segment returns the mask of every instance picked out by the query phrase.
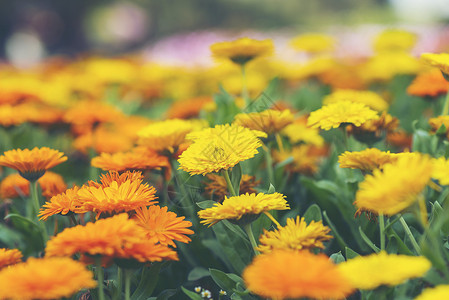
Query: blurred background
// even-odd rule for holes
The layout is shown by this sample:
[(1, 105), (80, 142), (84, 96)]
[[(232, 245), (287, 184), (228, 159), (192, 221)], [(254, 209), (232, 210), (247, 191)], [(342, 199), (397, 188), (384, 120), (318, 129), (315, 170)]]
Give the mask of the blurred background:
[(327, 32), (331, 31), (350, 32), (362, 30), (361, 37), (373, 27), (380, 26), (388, 27), (407, 26), (427, 30), (436, 26), (445, 26), (449, 19), (449, 7), (446, 0), (286, 0), (279, 1), (267, 0), (188, 0), (178, 1), (168, 0), (162, 1), (58, 0), (13, 0), (0, 2), (0, 57), (17, 65), (27, 66), (51, 55), (61, 55), (78, 56), (88, 53), (111, 55), (146, 50), (149, 57), (161, 58), (157, 56), (172, 51), (183, 51), (185, 55), (178, 59), (188, 59), (188, 52), (201, 53), (202, 45), (222, 39), (223, 34), (238, 33), (243, 30), (262, 34), (271, 37), (296, 34), (312, 31)]

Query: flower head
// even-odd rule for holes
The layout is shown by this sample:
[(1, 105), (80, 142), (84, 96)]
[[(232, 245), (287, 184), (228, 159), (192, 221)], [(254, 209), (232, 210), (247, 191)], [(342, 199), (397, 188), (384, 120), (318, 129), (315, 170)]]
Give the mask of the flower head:
[(428, 288), (424, 289), (420, 295), (413, 300), (429, 300), (444, 299), (448, 299), (449, 297), (449, 285), (439, 285), (433, 288)]
[(263, 234), (259, 239), (260, 244), (258, 250), (263, 253), (268, 253), (276, 249), (283, 249), (300, 250), (318, 248), (324, 249), (323, 241), (327, 241), (333, 237), (327, 234), (330, 232), (330, 228), (323, 225), (321, 221), (317, 222), (311, 221), (308, 225), (304, 219), (297, 216), (296, 221), (291, 218), (287, 219), (287, 225), (279, 228), (273, 231), (264, 230)]
[(302, 118), (297, 120), (293, 123), (287, 126), (282, 130), (282, 134), (286, 135), (292, 143), (304, 143), (317, 146), (323, 146), (325, 142), (323, 138), (319, 133), (319, 129), (315, 128), (311, 128), (307, 126), (307, 119)]
[(349, 283), (359, 289), (370, 290), (382, 285), (394, 286), (402, 283), (409, 279), (423, 276), (431, 267), (430, 261), (424, 257), (420, 256), (419, 257), (393, 254), (388, 254), (382, 250), (382, 252), (365, 256), (359, 256), (342, 263), (338, 265), (338, 268), (347, 279)]
[(383, 111), (387, 109), (389, 105), (385, 100), (376, 93), (371, 91), (364, 91), (345, 89), (341, 89), (335, 91), (328, 95), (323, 99), (323, 104), (327, 105), (332, 103), (336, 103), (342, 101), (347, 101), (364, 104), (370, 108), (377, 111)]
[(340, 101), (322, 107), (322, 108), (311, 113), (308, 119), (307, 125), (313, 128), (320, 128), (326, 130), (333, 128), (338, 128), (341, 124), (348, 123), (353, 124), (356, 126), (360, 126), (364, 123), (369, 120), (377, 119), (378, 117), (377, 113), (362, 103), (356, 103), (348, 101)]
[(302, 144), (295, 146), (289, 151), (286, 150), (282, 151), (277, 151), (273, 152), (274, 159), (278, 162), (284, 162), (291, 158), (294, 160), (285, 167), (292, 172), (295, 172), (308, 175), (312, 175), (318, 171), (319, 164), (322, 160), (328, 153), (328, 148), (325, 146), (318, 146), (306, 144)]
[(403, 30), (394, 29), (390, 29), (384, 31), (377, 36), (374, 41), (374, 49), (378, 52), (385, 52), (408, 51), (412, 49), (416, 42), (417, 38), (416, 34)]
[(433, 164), (432, 173), (432, 178), (438, 180), (439, 184), (444, 185), (449, 185), (449, 160), (448, 160), (443, 157), (439, 157), (441, 158), (434, 159), (432, 160)]
[(436, 97), (443, 94), (447, 93), (449, 89), (449, 82), (445, 79), (440, 70), (435, 68), (431, 70), (424, 73), (418, 75), (407, 88), (407, 93), (411, 95), (422, 97)]
[(341, 168), (346, 168), (359, 169), (363, 171), (372, 171), (376, 169), (382, 168), (385, 164), (393, 162), (397, 160), (397, 156), (392, 155), (389, 151), (385, 152), (381, 151), (376, 148), (369, 148), (364, 150), (355, 152), (351, 152), (347, 151), (340, 155), (338, 161)]
[(290, 208), (285, 198), (285, 196), (279, 193), (269, 194), (265, 194), (261, 193), (257, 194), (247, 194), (227, 198), (226, 196), (222, 204), (216, 203), (213, 207), (202, 210), (198, 212), (198, 216), (202, 219), (201, 223), (211, 226), (222, 220), (228, 220), (232, 222), (242, 223), (247, 223), (256, 219), (261, 213), (270, 211), (271, 210), (285, 210)]
[(4, 269), (0, 271), (0, 299), (22, 299), (26, 300), (39, 299), (60, 299), (64, 297), (69, 297), (84, 288), (93, 288), (98, 284), (93, 279), (93, 273), (88, 271), (82, 263), (75, 261), (70, 258), (42, 258), (44, 259), (29, 258), (27, 262), (18, 264)]
[(449, 74), (449, 54), (447, 53), (433, 54), (435, 53), (424, 53), (422, 54), (421, 55), (421, 59), (426, 63), (432, 66), (439, 68), (441, 72), (445, 74)]
[(307, 251), (297, 251), (277, 249), (270, 253), (256, 256), (252, 262), (243, 272), (243, 278), (248, 289), (254, 293), (265, 298), (280, 299), (297, 299), (301, 298), (324, 299), (343, 299), (354, 291), (352, 286), (334, 264), (323, 254), (315, 255)]
[(182, 153), (179, 159), (180, 168), (190, 173), (191, 175), (200, 174), (204, 175), (210, 173), (228, 169), (234, 166), (240, 162), (253, 157), (258, 153), (257, 148), (263, 145), (258, 137), (266, 137), (265, 133), (249, 129), (236, 125), (217, 125), (213, 128), (209, 128), (197, 132), (193, 132), (186, 137), (193, 140), (193, 144)]
[(290, 43), (292, 47), (298, 50), (307, 52), (312, 53), (318, 53), (333, 50), (336, 42), (334, 38), (328, 35), (316, 33), (306, 33), (292, 39)]
[(79, 187), (75, 186), (75, 187), (68, 189), (64, 192), (53, 197), (47, 201), (45, 203), (42, 207), (38, 215), (40, 218), (40, 220), (47, 220), (49, 216), (55, 215), (57, 214), (66, 215), (70, 213), (80, 213), (84, 211), (80, 207), (80, 203), (78, 195)]
[(16, 264), (20, 262), (22, 262), (22, 253), (17, 249), (12, 249), (0, 248), (0, 270), (5, 267)]
[(193, 98), (174, 102), (170, 107), (167, 112), (168, 118), (173, 119), (173, 118), (186, 119), (193, 118), (197, 117), (205, 105), (209, 105), (214, 103), (211, 97), (196, 97), (198, 98)]
[(233, 41), (216, 43), (210, 46), (212, 54), (215, 58), (222, 59), (222, 58), (231, 60), (233, 62), (239, 64), (244, 64), (253, 59), (257, 57), (265, 56), (271, 54), (274, 50), (273, 44), (271, 40), (256, 40), (244, 37)]
[(283, 129), (285, 127), (293, 122), (293, 116), (289, 109), (281, 111), (270, 109), (264, 111), (260, 112), (246, 113), (241, 113), (236, 115), (233, 123), (253, 130), (258, 130), (267, 133), (268, 135), (276, 133)]
[(30, 181), (34, 181), (38, 179), (49, 169), (67, 160), (67, 157), (61, 152), (46, 147), (40, 148), (35, 147), (31, 150), (27, 149), (19, 149), (6, 151), (0, 158), (0, 166), (5, 166), (18, 170), (21, 176)]

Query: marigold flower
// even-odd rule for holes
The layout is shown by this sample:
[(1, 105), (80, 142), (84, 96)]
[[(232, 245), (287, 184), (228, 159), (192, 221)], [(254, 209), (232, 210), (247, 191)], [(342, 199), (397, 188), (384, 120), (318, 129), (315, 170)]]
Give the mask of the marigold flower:
[(378, 117), (377, 113), (362, 103), (356, 103), (348, 101), (338, 101), (340, 102), (333, 103), (323, 107), (311, 113), (308, 119), (307, 125), (313, 128), (320, 128), (325, 130), (329, 130), (332, 128), (338, 128), (342, 124), (350, 123), (356, 126), (360, 126), (369, 120), (377, 119)]
[(168, 119), (178, 118), (179, 119), (186, 119), (193, 118), (197, 117), (204, 106), (209, 104), (214, 103), (212, 97), (196, 97), (198, 98), (193, 98), (185, 100), (175, 101), (170, 107), (167, 112)]
[(433, 54), (435, 53), (424, 53), (422, 54), (421, 55), (421, 59), (426, 63), (432, 66), (439, 68), (441, 72), (445, 74), (449, 74), (449, 54), (447, 53)]
[(426, 72), (418, 75), (407, 88), (407, 93), (411, 95), (422, 97), (436, 97), (443, 94), (447, 93), (449, 89), (449, 82), (445, 79), (440, 70), (436, 69), (431, 70)]
[(285, 151), (273, 151), (273, 157), (277, 163), (283, 162), (293, 157), (293, 161), (286, 166), (289, 171), (303, 174), (308, 175), (312, 175), (318, 171), (319, 164), (326, 155), (328, 155), (328, 148), (325, 146), (320, 147), (312, 145), (302, 144), (292, 148), (291, 151), (283, 150)]
[(285, 196), (279, 193), (267, 194), (259, 193), (247, 194), (249, 193), (238, 196), (230, 197), (231, 198), (225, 197), (223, 203), (215, 203), (213, 207), (202, 210), (198, 212), (198, 216), (202, 219), (201, 224), (212, 226), (222, 220), (228, 220), (235, 223), (243, 224), (251, 222), (256, 219), (257, 219), (260, 214), (272, 210), (286, 210), (290, 208), (285, 198)]
[(347, 151), (340, 155), (338, 162), (341, 168), (346, 168), (359, 169), (363, 171), (372, 171), (375, 169), (380, 169), (386, 164), (391, 163), (397, 160), (397, 156), (392, 155), (389, 151), (385, 152), (380, 150), (376, 148), (369, 148), (364, 150), (355, 152), (351, 152)]
[(347, 131), (351, 134), (358, 140), (364, 143), (371, 144), (376, 142), (383, 138), (384, 135), (389, 133), (397, 129), (399, 125), (399, 120), (384, 111), (378, 119), (369, 120), (358, 127), (352, 125), (348, 126)]
[(235, 63), (242, 65), (255, 58), (263, 56), (270, 55), (274, 50), (273, 42), (269, 39), (265, 40), (256, 40), (245, 37), (232, 41), (221, 42), (213, 44), (210, 48), (213, 56), (219, 59), (223, 58), (225, 59), (229, 59)]
[(285, 127), (293, 122), (293, 116), (290, 110), (279, 111), (277, 110), (269, 109), (261, 112), (245, 113), (241, 113), (236, 115), (233, 123), (253, 130), (258, 130), (267, 133), (268, 135), (276, 133), (283, 129)]
[(112, 131), (101, 126), (98, 126), (94, 131), (90, 131), (77, 137), (73, 142), (73, 148), (83, 153), (87, 154), (90, 149), (94, 149), (98, 153), (115, 153), (121, 151), (128, 151), (133, 147), (134, 143), (133, 139), (128, 135), (118, 132)]
[(297, 36), (290, 41), (291, 46), (297, 50), (312, 53), (318, 53), (333, 50), (336, 42), (334, 38), (328, 35), (316, 33), (308, 33)]
[(432, 178), (438, 180), (439, 184), (444, 185), (449, 185), (449, 160), (448, 160), (443, 157), (441, 157), (436, 159), (432, 159), (433, 164), (432, 171)]
[(137, 171), (128, 171), (121, 173), (120, 173), (116, 171), (109, 171), (108, 173), (100, 175), (100, 181), (99, 183), (95, 181), (88, 181), (87, 186), (92, 187), (108, 187), (110, 186), (112, 182), (117, 182), (119, 184), (121, 184), (129, 180), (134, 181), (143, 180), (144, 177), (141, 172)]
[(228, 169), (234, 166), (240, 162), (254, 157), (258, 152), (257, 148), (263, 145), (259, 138), (268, 136), (262, 132), (248, 129), (242, 126), (225, 124), (227, 125), (217, 125), (213, 128), (204, 129), (204, 130), (190, 133), (187, 137), (187, 139), (193, 140), (193, 144), (181, 154), (178, 160), (180, 164), (179, 168), (193, 175), (200, 174), (204, 175), (210, 173)]
[[(223, 201), (223, 200), (228, 193), (228, 187), (225, 178), (222, 176), (214, 174), (209, 174), (205, 176), (211, 181), (205, 183), (205, 192), (212, 197), (216, 197), (219, 202)], [(256, 181), (254, 176), (246, 175), (248, 174), (243, 174), (240, 183), (240, 187), (239, 194), (252, 193), (256, 193), (255, 186), (259, 185), (260, 180)]]
[(404, 131), (402, 130), (398, 130), (391, 132), (387, 132), (386, 140), (389, 145), (392, 145), (400, 148), (402, 150), (400, 151), (405, 151), (407, 149), (411, 149), (412, 143), (412, 136)]
[(376, 52), (386, 52), (407, 51), (411, 50), (416, 43), (417, 35), (413, 33), (404, 30), (394, 29), (389, 29), (384, 31), (377, 35), (374, 41), (374, 48)]
[(123, 113), (118, 109), (114, 106), (99, 102), (91, 101), (83, 101), (77, 102), (74, 106), (67, 110), (63, 118), (65, 122), (69, 123), (75, 126), (81, 126), (87, 129), (83, 133), (90, 131), (92, 127), (101, 123), (109, 122), (113, 122), (118, 120), (124, 117)]
[(307, 251), (297, 251), (277, 249), (270, 253), (256, 256), (252, 262), (243, 272), (243, 278), (248, 289), (254, 293), (265, 298), (277, 299), (281, 300), (286, 299), (312, 298), (313, 299), (343, 299), (355, 290), (338, 269), (336, 265), (331, 262), (328, 257), (323, 254), (315, 255)]
[(8, 104), (2, 104), (4, 105), (0, 105), (0, 125), (3, 126), (7, 127), (17, 125), (19, 125), (28, 121), (28, 115), (26, 112), (26, 106), (22, 105), (16, 105), (16, 106)]
[(446, 133), (448, 133), (449, 131), (449, 116), (447, 115), (444, 115), (433, 118), (430, 118), (428, 122), (431, 127), (432, 131), (435, 132), (443, 125), (444, 125), (446, 129)]
[(60, 299), (64, 297), (69, 297), (84, 288), (93, 288), (98, 284), (93, 279), (93, 273), (88, 271), (82, 263), (75, 261), (70, 258), (42, 258), (44, 259), (29, 258), (27, 262), (18, 264), (4, 269), (0, 271), (0, 299), (21, 299), (25, 300), (40, 299)]
[(318, 248), (324, 249), (323, 241), (331, 240), (332, 236), (327, 234), (330, 232), (330, 228), (323, 225), (321, 221), (316, 222), (312, 221), (308, 224), (306, 223), (304, 218), (297, 216), (296, 221), (292, 218), (287, 218), (287, 225), (283, 227), (280, 227), (273, 231), (268, 231), (264, 229), (264, 233), (260, 236), (259, 241), (260, 243), (257, 249), (263, 253), (268, 253), (276, 249), (283, 249), (300, 250)]
[(148, 240), (154, 243), (159, 243), (163, 245), (168, 245), (176, 247), (175, 241), (187, 243), (192, 240), (186, 235), (195, 233), (187, 227), (192, 227), (191, 221), (184, 221), (185, 217), (179, 217), (173, 212), (168, 211), (167, 207), (162, 207), (155, 205), (148, 207), (143, 207), (136, 210), (136, 213), (133, 218), (137, 223), (140, 226), (145, 230)]
[(422, 65), (417, 58), (405, 52), (383, 52), (371, 57), (362, 67), (363, 72), (360, 73), (363, 79), (368, 83), (379, 81), (387, 81), (392, 79), (395, 75), (402, 74), (416, 74), (422, 69)]
[(5, 267), (16, 264), (20, 262), (22, 262), (22, 253), (17, 249), (12, 249), (0, 248), (0, 270)]
[(293, 123), (287, 126), (282, 130), (282, 134), (286, 135), (292, 143), (300, 143), (300, 142), (312, 145), (319, 146), (323, 146), (325, 142), (323, 138), (319, 133), (319, 129), (315, 128), (311, 128), (307, 126), (307, 119), (302, 118), (297, 120)]
[(409, 279), (423, 276), (431, 267), (430, 261), (424, 257), (420, 256), (411, 256), (392, 254), (388, 254), (384, 251), (366, 256), (360, 256), (339, 264), (338, 267), (339, 271), (346, 277), (350, 284), (359, 289), (366, 290), (374, 289), (382, 285), (395, 286), (400, 284)]
[(326, 105), (333, 103), (336, 103), (342, 101), (347, 101), (364, 104), (370, 108), (377, 111), (384, 111), (388, 108), (389, 104), (381, 97), (377, 93), (370, 91), (362, 91), (346, 89), (341, 89), (335, 91), (323, 98), (323, 104)]
[(437, 286), (432, 288), (428, 288), (424, 289), (420, 295), (413, 300), (428, 300), (445, 299), (449, 299), (449, 285), (439, 285)]
[(48, 217), (57, 214), (66, 215), (70, 213), (81, 213), (84, 211), (79, 207), (81, 206), (78, 195), (79, 187), (75, 186), (72, 188), (68, 189), (64, 192), (55, 196), (51, 197), (51, 199), (45, 202), (45, 203), (41, 208), (38, 217), (42, 220), (47, 221)]
[(6, 166), (17, 170), (21, 176), (30, 181), (34, 181), (38, 179), (49, 169), (67, 160), (67, 157), (61, 152), (46, 147), (40, 148), (35, 147), (31, 150), (27, 149), (18, 149), (6, 151), (0, 158), (0, 166)]
[(400, 212), (414, 203), (419, 195), (430, 180), (432, 172), (432, 162), (427, 156), (415, 154), (416, 155), (400, 155), (396, 162), (384, 165), (383, 171), (377, 169), (373, 171), (373, 175), (367, 175), (364, 181), (359, 184), (359, 189), (356, 194), (356, 199), (354, 203), (359, 209), (376, 213), (390, 216)]

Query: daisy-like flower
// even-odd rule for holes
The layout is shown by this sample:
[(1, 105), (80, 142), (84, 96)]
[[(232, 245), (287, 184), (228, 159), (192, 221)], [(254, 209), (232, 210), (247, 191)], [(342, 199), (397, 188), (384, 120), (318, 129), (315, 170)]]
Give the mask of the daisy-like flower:
[(29, 181), (34, 181), (38, 179), (49, 169), (67, 160), (67, 157), (61, 152), (46, 147), (40, 148), (35, 147), (31, 150), (27, 149), (18, 149), (6, 151), (0, 158), (0, 166), (4, 166), (12, 168), (18, 171), (20, 175)]
[(422, 54), (421, 55), (421, 59), (426, 63), (432, 66), (439, 68), (443, 75), (448, 75), (449, 73), (449, 54), (447, 53), (433, 54), (435, 53), (424, 53)]
[[(223, 200), (228, 193), (228, 189), (226, 181), (224, 177), (219, 175), (213, 174), (209, 174), (205, 176), (211, 181), (205, 183), (205, 191), (208, 195), (216, 197), (219, 202)], [(260, 183), (260, 179), (256, 181), (254, 176), (246, 175), (248, 174), (243, 174), (240, 183), (240, 187), (239, 194), (252, 193), (256, 193), (255, 187)]]
[(0, 248), (0, 270), (5, 267), (16, 264), (22, 262), (22, 253), (17, 249), (12, 249)]
[(449, 83), (438, 69), (434, 69), (418, 75), (407, 88), (407, 93), (411, 95), (422, 97), (427, 97), (431, 99), (435, 98), (440, 95), (448, 93), (449, 87)]
[(128, 171), (121, 173), (120, 173), (116, 171), (109, 171), (109, 172), (100, 176), (100, 181), (99, 183), (95, 181), (88, 181), (87, 186), (92, 187), (108, 187), (110, 186), (112, 182), (116, 182), (119, 184), (121, 184), (129, 180), (134, 181), (143, 180), (143, 176), (141, 172), (137, 171)]
[(204, 106), (214, 103), (212, 98), (207, 96), (208, 97), (200, 97), (177, 101), (173, 103), (170, 107), (167, 112), (168, 118), (173, 119), (173, 118), (184, 119), (194, 118), (197, 117)]
[(347, 151), (340, 155), (338, 162), (341, 168), (346, 168), (359, 169), (363, 171), (372, 171), (375, 169), (380, 169), (386, 164), (394, 162), (397, 160), (397, 156), (392, 155), (389, 151), (385, 152), (380, 150), (376, 148), (369, 148), (364, 150), (356, 152), (351, 152)]
[(203, 122), (199, 121), (176, 119), (172, 119), (164, 121), (156, 122), (147, 126), (138, 132), (139, 138), (139, 144), (162, 153), (167, 151), (171, 154), (177, 151), (178, 147), (185, 142), (186, 135), (191, 132), (206, 127)]
[(436, 159), (432, 159), (433, 164), (432, 173), (432, 178), (438, 180), (439, 184), (444, 185), (449, 185), (449, 160), (445, 159), (444, 157), (441, 157)]
[(427, 156), (416, 154), (409, 154), (407, 155), (400, 155), (396, 162), (384, 165), (383, 170), (377, 169), (373, 171), (373, 175), (367, 175), (364, 181), (359, 184), (359, 189), (356, 194), (355, 205), (362, 210), (390, 216), (398, 213), (405, 209), (414, 203), (419, 195), (430, 180), (432, 172), (432, 162)]
[(297, 50), (306, 52), (311, 53), (318, 53), (333, 50), (336, 42), (334, 38), (328, 35), (317, 33), (307, 33), (301, 35), (294, 38), (290, 41), (290, 45)]
[(217, 125), (213, 128), (204, 129), (204, 130), (190, 133), (186, 138), (193, 140), (193, 144), (183, 152), (178, 160), (180, 164), (179, 168), (193, 175), (200, 174), (204, 175), (210, 173), (226, 170), (234, 166), (240, 162), (254, 157), (258, 152), (257, 148), (263, 145), (259, 138), (268, 136), (264, 132), (256, 131), (241, 126), (225, 124), (227, 125)]
[(72, 188), (68, 189), (64, 192), (53, 197), (49, 200), (45, 202), (45, 204), (41, 208), (38, 217), (42, 220), (46, 221), (50, 216), (58, 214), (65, 215), (72, 213), (82, 213), (83, 211), (80, 207), (80, 203), (78, 193), (79, 187), (75, 186)]
[(370, 108), (377, 111), (385, 111), (389, 106), (387, 102), (381, 97), (377, 93), (370, 91), (364, 91), (345, 89), (341, 89), (335, 91), (328, 95), (323, 99), (323, 104), (326, 105), (342, 101), (347, 101), (364, 104)]
[(282, 162), (293, 157), (293, 161), (285, 167), (289, 170), (289, 171), (309, 175), (311, 175), (317, 172), (319, 164), (328, 153), (328, 149), (326, 146), (320, 147), (312, 145), (305, 144), (301, 144), (294, 147), (289, 151), (273, 151), (273, 158), (278, 162)]
[(416, 43), (417, 35), (414, 33), (403, 30), (394, 29), (390, 29), (384, 31), (377, 35), (374, 41), (374, 48), (376, 52), (387, 52), (408, 51), (412, 49)]
[(4, 105), (0, 105), (0, 125), (7, 127), (21, 124), (28, 121), (28, 116), (25, 105), (18, 105), (2, 104)]
[(356, 139), (364, 143), (370, 144), (371, 143), (376, 142), (382, 139), (384, 135), (392, 132), (398, 128), (399, 124), (399, 120), (384, 111), (379, 118), (367, 121), (358, 127), (351, 125), (347, 128), (348, 133), (353, 135)]
[(29, 258), (27, 262), (18, 264), (4, 269), (0, 272), (0, 299), (21, 299), (25, 300), (40, 299), (59, 299), (69, 297), (82, 289), (89, 288), (94, 288), (97, 284), (93, 277), (92, 272), (88, 271), (82, 263), (75, 261), (70, 258), (45, 258), (41, 259)]
[(331, 262), (328, 257), (323, 254), (315, 255), (307, 251), (297, 251), (277, 249), (270, 253), (256, 256), (252, 262), (243, 272), (243, 278), (248, 289), (252, 292), (265, 298), (284, 300), (285, 299), (298, 299), (302, 298), (321, 299), (343, 299), (355, 290), (338, 269), (336, 265)]
[(428, 300), (445, 299), (449, 299), (449, 285), (439, 285), (433, 288), (428, 288), (424, 289), (420, 295), (413, 300)]
[(83, 153), (87, 154), (89, 149), (94, 149), (98, 153), (115, 153), (121, 151), (126, 151), (130, 150), (133, 146), (134, 142), (131, 137), (120, 132), (113, 131), (110, 129), (106, 129), (105, 127), (99, 126), (93, 130), (79, 136), (73, 141), (73, 148)]
[(279, 228), (273, 231), (264, 230), (264, 234), (260, 236), (259, 241), (260, 243), (257, 249), (262, 253), (268, 253), (276, 249), (283, 249), (300, 250), (318, 248), (324, 249), (323, 241), (331, 240), (332, 236), (327, 234), (330, 232), (330, 228), (323, 225), (321, 221), (317, 222), (311, 221), (308, 225), (304, 219), (297, 216), (296, 221), (291, 218), (287, 218), (287, 225)]
[(228, 59), (237, 64), (243, 65), (255, 58), (272, 54), (274, 50), (273, 42), (269, 39), (265, 40), (256, 40), (249, 38), (245, 37), (232, 41), (221, 42), (213, 44), (210, 48), (213, 56), (218, 59)]
[(110, 215), (122, 212), (132, 211), (143, 206), (147, 206), (155, 203), (155, 193), (156, 191), (154, 187), (142, 183), (142, 178), (137, 179), (128, 179), (124, 181), (115, 181), (108, 182), (107, 186), (100, 186), (97, 184), (90, 182), (88, 186), (83, 186), (78, 192), (80, 207), (84, 212), (91, 211), (96, 213), (98, 219), (102, 214), (106, 215)]
[(306, 122), (307, 124), (307, 119), (298, 119), (293, 123), (287, 126), (282, 130), (282, 134), (286, 135), (292, 143), (304, 143), (313, 145), (318, 146), (323, 146), (325, 142), (323, 138), (319, 133), (319, 129), (307, 127)]
[(261, 112), (245, 113), (241, 113), (236, 115), (233, 123), (253, 130), (258, 130), (267, 133), (268, 135), (272, 134), (277, 133), (285, 127), (293, 122), (293, 115), (288, 109), (281, 111), (270, 109)]
[(320, 128), (324, 130), (329, 130), (332, 128), (338, 128), (342, 124), (353, 124), (356, 126), (360, 126), (367, 121), (377, 119), (378, 117), (377, 113), (362, 103), (356, 103), (349, 101), (341, 101), (330, 104), (310, 113), (307, 125), (313, 128)]
[(202, 210), (198, 212), (198, 216), (202, 219), (201, 223), (212, 226), (222, 220), (225, 220), (242, 225), (248, 224), (258, 218), (261, 213), (268, 212), (271, 210), (285, 210), (290, 209), (284, 195), (279, 193), (267, 194), (260, 193), (258, 194), (253, 194), (246, 194), (229, 198), (225, 197), (223, 203), (215, 203), (213, 207)]
[(148, 207), (143, 207), (137, 210), (133, 218), (137, 223), (140, 226), (145, 230), (148, 240), (154, 243), (159, 243), (163, 245), (168, 245), (176, 247), (175, 241), (186, 243), (190, 242), (191, 240), (187, 235), (195, 233), (189, 228), (193, 224), (189, 221), (184, 221), (185, 217), (179, 217), (173, 212), (169, 212), (167, 207), (162, 207), (155, 205)]
[(373, 254), (366, 256), (359, 256), (342, 263), (338, 265), (338, 269), (347, 279), (350, 284), (359, 289), (366, 290), (374, 289), (381, 285), (395, 286), (400, 284), (409, 279), (423, 276), (431, 267), (430, 261), (424, 257), (420, 256), (411, 256), (392, 254), (388, 254), (382, 250), (382, 252)]

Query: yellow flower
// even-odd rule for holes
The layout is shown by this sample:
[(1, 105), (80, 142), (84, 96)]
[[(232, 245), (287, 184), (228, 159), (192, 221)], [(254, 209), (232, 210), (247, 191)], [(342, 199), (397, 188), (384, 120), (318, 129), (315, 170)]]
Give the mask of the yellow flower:
[(302, 144), (304, 145), (299, 145), (292, 148), (291, 151), (273, 151), (273, 158), (278, 162), (282, 162), (292, 157), (293, 159), (292, 163), (291, 163), (286, 166), (287, 169), (293, 172), (297, 172), (302, 174), (311, 175), (317, 172), (319, 164), (323, 157), (327, 155), (328, 151), (328, 148), (324, 146), (320, 147), (312, 145)]
[(259, 138), (268, 136), (263, 132), (252, 130), (236, 125), (227, 125), (217, 125), (213, 128), (204, 129), (204, 130), (190, 133), (187, 137), (187, 139), (193, 140), (193, 144), (188, 147), (181, 155), (178, 161), (181, 164), (179, 168), (193, 175), (200, 174), (204, 175), (210, 173), (228, 169), (234, 166), (240, 162), (254, 157), (258, 152), (257, 148), (263, 145)]
[(31, 150), (27, 149), (18, 149), (6, 151), (0, 158), (0, 166), (6, 166), (17, 170), (21, 176), (30, 181), (34, 181), (38, 179), (49, 169), (67, 160), (67, 157), (61, 152), (46, 147), (38, 148), (36, 147)]
[(387, 81), (392, 79), (395, 75), (402, 74), (417, 74), (422, 68), (422, 64), (413, 56), (404, 52), (386, 52), (384, 53), (380, 53), (372, 57), (361, 67), (362, 69), (361, 75), (367, 83), (378, 81)]
[(286, 135), (292, 143), (297, 143), (301, 142), (317, 146), (324, 146), (324, 139), (319, 133), (319, 129), (311, 128), (306, 125), (308, 119), (300, 119), (287, 126), (282, 130), (282, 134)]
[(341, 89), (335, 91), (328, 95), (323, 99), (323, 104), (327, 105), (329, 104), (347, 100), (348, 101), (364, 104), (374, 110), (379, 111), (383, 111), (388, 109), (389, 104), (376, 93), (371, 91), (364, 91), (345, 89)]
[(226, 220), (243, 225), (249, 223), (258, 218), (261, 213), (270, 211), (271, 210), (286, 210), (290, 208), (285, 198), (285, 196), (279, 193), (269, 194), (265, 194), (261, 193), (257, 194), (247, 194), (249, 193), (228, 198), (226, 196), (222, 204), (216, 203), (213, 207), (202, 210), (198, 212), (198, 216), (202, 219), (201, 223), (212, 226), (222, 220)]
[(312, 53), (317, 53), (321, 52), (330, 51), (334, 49), (335, 42), (336, 42), (334, 38), (328, 35), (316, 33), (306, 33), (292, 39), (290, 43), (292, 47), (298, 50), (307, 52)]
[(376, 148), (369, 148), (364, 150), (356, 152), (351, 152), (347, 151), (340, 155), (338, 161), (341, 168), (346, 168), (359, 169), (363, 171), (372, 171), (376, 169), (382, 168), (385, 164), (393, 162), (397, 160), (397, 157), (393, 155), (388, 151), (384, 152)]
[(338, 128), (342, 124), (353, 124), (356, 126), (360, 126), (364, 123), (369, 120), (377, 119), (378, 117), (377, 113), (362, 103), (356, 103), (348, 101), (342, 101), (333, 103), (323, 107), (311, 113), (308, 119), (307, 125), (313, 128), (320, 128), (325, 130), (329, 130), (332, 128)]
[(429, 119), (429, 125), (430, 125), (433, 132), (435, 132), (443, 125), (444, 125), (446, 129), (446, 133), (449, 132), (449, 116), (447, 115), (443, 115), (441, 116), (440, 116), (432, 118)]
[(432, 178), (438, 180), (439, 184), (444, 185), (449, 185), (449, 160), (445, 159), (444, 157), (440, 157), (440, 158), (432, 160), (433, 164), (432, 173)]
[(266, 298), (281, 300), (288, 299), (299, 299), (303, 298), (320, 299), (344, 299), (354, 291), (353, 287), (340, 272), (335, 264), (332, 263), (328, 257), (323, 254), (315, 255), (307, 251), (294, 251), (277, 249), (270, 253), (256, 256), (252, 262), (243, 272), (242, 276), (248, 289), (253, 293)]
[(366, 290), (374, 289), (381, 285), (395, 286), (405, 282), (409, 279), (423, 276), (431, 267), (431, 263), (425, 257), (417, 256), (419, 257), (393, 254), (388, 254), (383, 251), (379, 253), (366, 256), (360, 256), (349, 260), (338, 265), (338, 268), (348, 280), (350, 284), (359, 289)]
[(416, 43), (417, 37), (414, 33), (403, 30), (394, 29), (390, 29), (384, 31), (378, 35), (376, 37), (374, 41), (374, 48), (376, 52), (387, 52), (404, 51), (408, 51), (412, 49)]
[(12, 249), (0, 248), (0, 269), (12, 265), (22, 262), (22, 253), (17, 249)]
[(241, 113), (236, 115), (233, 123), (253, 130), (257, 130), (262, 131), (268, 134), (268, 135), (276, 133), (283, 129), (285, 127), (293, 122), (293, 116), (289, 109), (281, 111), (270, 109), (261, 112), (245, 113)]
[(259, 239), (260, 244), (258, 250), (263, 253), (268, 253), (276, 249), (285, 249), (298, 250), (318, 248), (324, 248), (323, 241), (327, 241), (333, 237), (327, 234), (330, 232), (330, 228), (323, 225), (321, 221), (318, 222), (312, 221), (307, 225), (304, 219), (297, 216), (296, 221), (291, 218), (287, 218), (287, 226), (278, 228), (277, 230), (271, 231), (264, 230), (264, 234)]
[(270, 54), (274, 51), (274, 47), (272, 41), (268, 39), (266, 40), (256, 40), (245, 37), (233, 41), (221, 42), (213, 44), (210, 48), (213, 56), (216, 58), (222, 58), (229, 59), (235, 63), (242, 65), (253, 59), (257, 57), (265, 56)]
[(438, 68), (445, 74), (449, 74), (449, 54), (447, 53), (433, 54), (435, 53), (425, 53), (421, 54), (421, 59), (426, 63), (430, 65)]
[(29, 258), (27, 262), (18, 264), (4, 269), (0, 272), (0, 299), (19, 299), (23, 300), (42, 299), (59, 299), (69, 297), (84, 288), (93, 288), (98, 284), (93, 279), (93, 273), (88, 271), (82, 263), (75, 261), (70, 258), (42, 258), (44, 259)]
[(438, 300), (449, 299), (449, 285), (439, 285), (433, 288), (428, 288), (424, 289), (420, 295), (413, 300)]
[(426, 156), (412, 153), (405, 155), (400, 155), (396, 162), (384, 165), (383, 171), (377, 169), (373, 171), (373, 175), (367, 175), (364, 181), (359, 184), (359, 189), (356, 194), (356, 199), (354, 204), (360, 209), (390, 216), (400, 212), (414, 203), (419, 195), (430, 180), (432, 172), (432, 161)]

